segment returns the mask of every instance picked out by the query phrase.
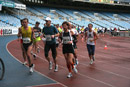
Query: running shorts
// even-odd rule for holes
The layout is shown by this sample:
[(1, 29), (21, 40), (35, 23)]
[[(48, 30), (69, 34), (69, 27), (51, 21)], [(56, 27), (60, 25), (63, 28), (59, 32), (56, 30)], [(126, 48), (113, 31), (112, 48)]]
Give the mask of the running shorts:
[(63, 44), (62, 50), (63, 54), (68, 53), (74, 53), (74, 49), (72, 44)]
[(23, 42), (23, 47), (25, 50), (26, 52), (28, 49), (28, 47), (32, 45), (32, 42), (25, 44)]
[(52, 53), (52, 56), (54, 60), (56, 57), (56, 44), (54, 43), (52, 44), (45, 44), (44, 53), (46, 58), (47, 57), (48, 57), (49, 50), (51, 49)]
[(34, 43), (42, 40), (41, 39), (40, 37), (36, 37), (36, 39), (33, 39), (33, 41)]

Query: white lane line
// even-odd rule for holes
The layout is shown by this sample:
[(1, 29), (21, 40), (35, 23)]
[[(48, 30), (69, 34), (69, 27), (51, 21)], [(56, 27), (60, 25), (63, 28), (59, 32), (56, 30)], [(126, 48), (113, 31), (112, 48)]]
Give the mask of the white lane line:
[[(112, 74), (117, 76), (122, 77), (126, 79), (129, 79), (130, 81), (130, 78), (123, 75), (118, 74), (110, 71), (104, 70), (98, 68), (92, 67), (94, 68), (101, 71)], [(83, 64), (85, 63), (79, 63), (86, 66), (90, 66), (85, 64)]]
[[(109, 73), (117, 76), (122, 77), (126, 79), (130, 79), (130, 78), (123, 75), (118, 74), (107, 70), (103, 70), (98, 68), (95, 68), (101, 71)], [(77, 54), (80, 56), (81, 56), (86, 59), (86, 57), (82, 55)], [(88, 65), (83, 64), (85, 63), (79, 63), (83, 65), (88, 66)], [(39, 46), (43, 49), (45, 49), (41, 46)], [(61, 48), (60, 47), (60, 49), (61, 49)]]
[[(130, 70), (130, 68), (121, 66), (120, 65), (110, 64), (103, 61), (96, 60), (96, 62), (102, 62), (106, 64), (112, 65), (122, 68), (129, 70)], [(78, 55), (85, 59), (86, 59), (88, 58), (82, 55), (78, 54), (76, 55)], [(105, 56), (102, 56), (98, 54), (95, 55), (97, 55), (105, 58)], [(116, 60), (115, 62), (117, 62)]]
[[(76, 74), (79, 74), (81, 76), (88, 78), (92, 80), (94, 80), (103, 84), (107, 85), (111, 87), (116, 87), (110, 84), (96, 79), (83, 74), (79, 73)], [(58, 66), (61, 67), (66, 70), (68, 70), (68, 69), (61, 65)], [(42, 58), (43, 57), (37, 56), (44, 61), (46, 60)], [(43, 49), (45, 49), (41, 46), (38, 46)], [(59, 56), (62, 57), (63, 59), (63, 56)]]
[[(34, 71), (49, 79), (60, 84), (65, 87), (67, 87), (67, 86), (51, 78), (45, 75), (34, 69)], [(6, 46), (6, 49), (11, 56), (15, 59), (22, 64), (23, 63), (19, 60), (9, 52), (8, 48), (7, 48), (10, 43), (14, 41), (16, 40), (14, 40), (9, 42), (8, 42)], [(28, 67), (27, 65), (26, 67)]]
[(60, 83), (51, 83), (49, 84), (44, 84), (38, 85), (26, 86), (27, 87), (34, 87), (43, 86), (47, 86), (52, 85), (52, 86)]
[[(110, 64), (103, 61), (96, 60), (96, 62), (102, 62), (106, 64), (112, 65), (122, 68), (129, 70), (130, 70), (130, 68), (121, 66), (120, 65)], [(86, 59), (88, 58), (82, 55), (78, 54), (77, 55), (82, 57), (82, 58)], [(102, 56), (98, 54), (95, 55), (97, 55), (105, 58), (107, 56)], [(63, 49), (61, 48), (59, 47), (59, 49)], [(116, 60), (115, 62), (117, 62)], [(86, 51), (87, 53), (87, 50)], [(119, 62), (118, 61), (118, 63), (119, 63)]]
[[(130, 78), (123, 75), (118, 74), (110, 71), (104, 70), (97, 68), (96, 69), (109, 73), (113, 74), (117, 76), (124, 77), (122, 78), (130, 79)], [(84, 64), (85, 63), (79, 63), (86, 66), (89, 66)], [(78, 55), (84, 57), (86, 60), (86, 57), (82, 55)]]

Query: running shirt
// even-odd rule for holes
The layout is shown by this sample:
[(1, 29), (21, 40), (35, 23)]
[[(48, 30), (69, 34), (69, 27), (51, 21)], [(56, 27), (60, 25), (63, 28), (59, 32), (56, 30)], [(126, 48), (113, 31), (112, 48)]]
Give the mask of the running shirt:
[(97, 34), (98, 29), (96, 28), (94, 30)]
[(74, 32), (74, 35), (78, 35), (78, 31), (75, 29), (73, 28), (70, 30)]
[(77, 37), (76, 36), (78, 35), (78, 31), (77, 30), (73, 28), (73, 29), (70, 30), (75, 34), (71, 36), (73, 36), (73, 42), (76, 46), (77, 41)]
[(60, 34), (63, 30), (59, 27), (58, 30)]
[(62, 35), (63, 40), (62, 38), (63, 44), (63, 50), (62, 48), (63, 54), (68, 53), (74, 53), (73, 42), (72, 44), (68, 44), (69, 41), (72, 41), (72, 37), (70, 31), (68, 32), (63, 32)]
[(80, 30), (82, 34), (84, 32), (84, 28), (82, 28)]
[(22, 33), (22, 39), (24, 44), (30, 43), (32, 40), (32, 30), (30, 26), (29, 25), (27, 30), (25, 29), (23, 28), (25, 27), (21, 27)]
[[(69, 41), (73, 41), (70, 31), (68, 32), (63, 32), (62, 36), (63, 40), (63, 45), (67, 45)], [(72, 42), (72, 44), (73, 44), (73, 43)]]
[(54, 35), (58, 33), (58, 31), (54, 26), (50, 26), (50, 27), (45, 26), (43, 29), (43, 32), (42, 32), (45, 36), (46, 40), (46, 44), (52, 44), (56, 43), (56, 39), (55, 38), (51, 38), (51, 35)]
[(87, 36), (88, 40), (87, 38), (87, 44), (91, 45), (95, 45), (95, 41), (91, 41), (93, 42), (89, 41), (94, 39), (94, 31), (91, 32), (87, 31)]

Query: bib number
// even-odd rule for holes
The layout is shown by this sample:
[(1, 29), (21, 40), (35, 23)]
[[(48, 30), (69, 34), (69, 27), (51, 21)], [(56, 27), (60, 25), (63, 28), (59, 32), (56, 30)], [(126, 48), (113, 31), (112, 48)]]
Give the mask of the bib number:
[(88, 40), (91, 44), (93, 41), (92, 42), (89, 40), (93, 40), (93, 38), (88, 38)]
[(39, 35), (39, 33), (38, 32), (34, 32), (35, 37), (38, 37)]
[(55, 37), (56, 41), (56, 45), (57, 44), (59, 43), (58, 38), (59, 37)]
[(63, 37), (63, 44), (68, 44), (69, 40), (70, 42), (70, 37)]
[(28, 38), (23, 38), (23, 43), (25, 43), (26, 44), (31, 42), (30, 38), (26, 37)]
[(52, 40), (51, 35), (45, 35), (46, 41), (51, 41)]

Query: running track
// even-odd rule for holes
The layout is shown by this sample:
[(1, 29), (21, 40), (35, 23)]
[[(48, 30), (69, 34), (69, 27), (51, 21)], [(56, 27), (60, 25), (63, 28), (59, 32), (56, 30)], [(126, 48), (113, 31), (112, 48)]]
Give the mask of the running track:
[[(28, 86), (35, 85), (32, 87), (62, 87), (66, 86), (71, 87), (130, 87), (130, 42), (130, 38), (118, 37), (110, 37), (109, 35), (105, 35), (105, 37), (100, 37), (97, 42), (96, 47), (96, 56), (95, 54), (96, 59), (95, 63), (93, 65), (89, 65), (89, 60), (85, 44), (86, 43), (82, 42), (79, 38), (78, 47), (78, 54), (79, 64), (77, 68), (79, 72), (77, 73), (79, 74), (73, 74), (73, 77), (71, 78), (66, 78), (66, 76), (68, 73), (68, 71), (66, 67), (66, 63), (64, 58), (62, 54), (62, 49), (61, 45), (58, 50), (58, 56), (57, 58), (59, 66), (59, 70), (58, 72), (54, 72), (54, 70), (49, 70), (48, 67), (48, 63), (45, 59), (44, 54), (43, 48), (44, 50), (44, 45), (42, 41), (40, 42), (40, 46), (41, 50), (39, 54), (38, 53), (38, 57), (34, 62), (36, 66), (35, 69), (36, 72), (31, 75), (30, 75), (32, 79), (37, 81), (35, 82), (41, 82), (39, 83), (31, 84), (27, 85), (27, 83), (26, 81), (21, 83), (19, 83), (19, 85), (24, 85), (22, 87)], [(14, 41), (13, 39), (7, 44), (7, 49), (13, 57), (14, 58), (19, 62), (18, 67), (20, 68), (18, 68), (19, 70), (23, 69), (23, 73), (22, 75), (20, 73), (20, 75), (25, 77), (24, 79), (29, 79), (28, 75), (27, 78), (23, 75), (24, 73), (25, 75), (28, 73), (28, 69), (27, 66), (25, 70), (24, 70), (22, 65), (21, 64), (22, 61), (23, 63), (22, 56), (19, 42), (18, 42), (15, 37)], [(48, 84), (44, 84), (47, 82), (42, 82), (38, 80), (41, 79), (47, 79)], [(104, 47), (106, 43), (109, 49), (105, 50), (104, 51)], [(34, 74), (38, 74), (40, 76), (36, 77), (32, 77), (36, 75)], [(20, 86), (12, 86), (14, 87), (21, 87)], [(13, 67), (17, 67), (18, 66), (13, 65)], [(0, 85), (3, 84), (1, 80)], [(15, 36), (12, 36), (8, 38), (11, 38)], [(13, 84), (17, 84), (18, 83), (11, 83)], [(27, 82), (32, 82), (31, 80)], [(22, 66), (20, 67), (19, 67), (20, 65)], [(7, 76), (5, 79), (6, 80)], [(11, 79), (14, 80), (16, 79)]]

